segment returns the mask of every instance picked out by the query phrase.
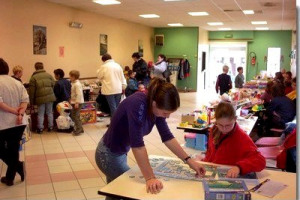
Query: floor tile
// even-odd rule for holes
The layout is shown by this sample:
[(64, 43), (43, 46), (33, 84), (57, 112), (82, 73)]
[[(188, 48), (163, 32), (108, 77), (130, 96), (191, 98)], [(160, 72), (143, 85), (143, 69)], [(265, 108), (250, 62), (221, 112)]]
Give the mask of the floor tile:
[(27, 175), (26, 180), (26, 184), (29, 185), (33, 185), (44, 184), (51, 183), (51, 179), (49, 174), (45, 174), (41, 176), (36, 176), (28, 177)]
[(72, 169), (69, 165), (65, 166), (62, 165), (58, 166), (49, 166), (50, 175), (51, 174), (56, 173), (71, 172), (72, 172)]
[(49, 160), (47, 162), (49, 167), (60, 166), (60, 165), (69, 166), (69, 162), (67, 158), (63, 158), (65, 159), (61, 159)]
[(39, 194), (35, 195), (27, 196), (27, 200), (52, 200), (56, 199), (56, 197), (54, 193), (48, 193), (46, 194)]
[(81, 179), (94, 178), (99, 177), (99, 173), (95, 170), (84, 170), (82, 171), (74, 171), (74, 173), (77, 179)]
[(101, 188), (102, 187), (93, 187), (89, 188), (86, 188), (82, 189), (86, 198), (89, 199), (104, 199), (105, 197), (106, 196), (99, 195), (98, 192)]
[(79, 185), (80, 183), (81, 188), (99, 187), (101, 187), (105, 185), (104, 181), (99, 177), (100, 178), (94, 178), (82, 179), (78, 179)]
[(75, 164), (79, 164), (90, 163), (89, 159), (86, 157), (78, 157), (76, 158), (68, 158), (68, 160), (71, 165)]
[(61, 173), (54, 173), (50, 175), (51, 177), (52, 182), (56, 182), (67, 181), (76, 180), (76, 178), (73, 172), (65, 172)]
[[(25, 183), (23, 182), (16, 182), (15, 180), (15, 184), (12, 186), (7, 186), (1, 187), (0, 191), (0, 195), (1, 199), (16, 198), (18, 199), (19, 198), (26, 196)], [(0, 184), (3, 185), (1, 182)]]
[(29, 196), (39, 194), (45, 194), (52, 193), (54, 192), (53, 188), (52, 183), (48, 183), (46, 184), (32, 185), (28, 185), (27, 188), (27, 195)]
[(67, 152), (65, 152), (65, 153), (68, 159), (69, 158), (82, 157), (86, 156), (84, 152), (81, 150), (81, 151)]
[(93, 170), (94, 168), (92, 164), (90, 163), (85, 163), (81, 164), (75, 164), (71, 165), (71, 166), (73, 170), (74, 171), (78, 171), (89, 170)]
[(46, 158), (44, 154), (40, 154), (42, 155), (30, 155), (25, 157), (26, 161), (29, 162), (44, 161), (46, 160)]
[(67, 191), (71, 190), (75, 190), (80, 189), (80, 187), (77, 180), (72, 180), (74, 181), (69, 181), (57, 182), (53, 182), (53, 184), (55, 192)]
[(66, 158), (66, 157), (65, 153), (56, 153), (52, 154), (46, 154), (46, 159), (49, 160), (61, 159)]
[(57, 200), (84, 200), (86, 199), (82, 191), (83, 190), (72, 190), (68, 191), (56, 192), (56, 194)]

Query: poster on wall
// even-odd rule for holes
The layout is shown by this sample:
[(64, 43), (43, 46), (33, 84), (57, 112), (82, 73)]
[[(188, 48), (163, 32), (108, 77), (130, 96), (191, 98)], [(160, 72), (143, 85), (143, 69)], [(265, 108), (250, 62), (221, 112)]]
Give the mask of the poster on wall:
[(141, 56), (142, 58), (143, 56), (143, 41), (142, 40), (138, 40), (138, 51)]
[(100, 34), (100, 54), (101, 56), (107, 53), (108, 49), (108, 36), (104, 34)]
[(59, 57), (64, 57), (64, 46), (59, 46)]
[(33, 54), (38, 55), (47, 55), (47, 36), (46, 27), (42, 26), (33, 25)]

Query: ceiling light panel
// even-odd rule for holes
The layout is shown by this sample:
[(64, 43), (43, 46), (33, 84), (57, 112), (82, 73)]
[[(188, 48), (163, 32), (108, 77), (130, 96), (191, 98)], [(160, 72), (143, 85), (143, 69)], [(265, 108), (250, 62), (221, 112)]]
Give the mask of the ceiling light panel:
[(177, 27), (183, 26), (183, 24), (179, 23), (172, 23), (168, 24), (168, 26), (172, 26)]
[(210, 15), (206, 12), (188, 12), (189, 15), (194, 16), (205, 16)]
[(221, 22), (208, 22), (207, 24), (211, 26), (219, 26), (224, 24)]
[(161, 16), (154, 14), (143, 14), (138, 16), (141, 16), (139, 17), (148, 18), (158, 18)]
[(254, 14), (254, 11), (252, 10), (243, 10), (243, 13), (246, 15)]
[(218, 30), (225, 31), (233, 30), (230, 28), (218, 28)]
[(112, 5), (121, 4), (121, 2), (116, 0), (93, 0), (93, 2), (98, 4), (105, 5)]
[(254, 25), (260, 25), (267, 24), (267, 21), (252, 21), (251, 23)]
[(267, 27), (256, 27), (256, 30), (269, 30), (269, 28)]

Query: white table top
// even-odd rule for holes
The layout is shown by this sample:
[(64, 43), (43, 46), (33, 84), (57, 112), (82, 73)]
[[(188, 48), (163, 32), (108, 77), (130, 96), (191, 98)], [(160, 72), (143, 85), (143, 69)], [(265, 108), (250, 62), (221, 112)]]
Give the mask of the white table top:
[[(145, 182), (144, 178), (140, 178), (142, 175), (137, 165), (125, 173), (101, 189), (100, 192), (108, 194), (118, 195), (119, 196), (136, 199), (140, 199), (175, 200), (180, 200), (184, 199), (195, 200), (204, 199), (204, 192), (202, 182), (185, 180), (169, 178), (159, 177), (164, 186), (163, 190), (158, 194), (151, 194), (146, 192)], [(268, 178), (274, 181), (279, 181), (289, 186), (287, 187), (274, 197), (272, 199), (289, 200), (296, 199), (296, 173), (290, 173), (278, 171), (268, 170), (264, 170), (261, 172), (257, 173), (260, 182)], [(251, 200), (266, 199), (271, 199), (255, 193), (251, 192)], [(159, 158), (163, 156), (149, 156), (152, 158)], [(252, 185), (248, 185), (248, 190), (254, 186)], [(129, 176), (135, 176), (134, 178), (130, 178)], [(167, 156), (162, 158), (168, 158)]]

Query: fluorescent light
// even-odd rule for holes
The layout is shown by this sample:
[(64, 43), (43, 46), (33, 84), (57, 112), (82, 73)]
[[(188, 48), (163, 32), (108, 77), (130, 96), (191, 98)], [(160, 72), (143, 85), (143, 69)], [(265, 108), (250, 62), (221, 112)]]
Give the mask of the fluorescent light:
[(226, 31), (231, 30), (233, 29), (229, 28), (218, 28), (218, 30)]
[(223, 23), (221, 22), (208, 22), (207, 24), (211, 26), (216, 26), (223, 25)]
[(183, 24), (179, 23), (172, 23), (168, 24), (168, 26), (183, 26)]
[(166, 2), (179, 1), (186, 1), (184, 0), (163, 0)]
[(267, 27), (256, 27), (256, 30), (269, 30), (269, 28)]
[(205, 16), (210, 15), (206, 12), (188, 12), (189, 15), (194, 16)]
[(254, 11), (252, 10), (243, 10), (243, 13), (247, 15), (248, 13), (248, 15), (253, 14), (254, 14)]
[(141, 16), (139, 17), (148, 18), (158, 18), (161, 16), (154, 14), (143, 14), (138, 16)]
[(111, 5), (120, 4), (122, 3), (116, 0), (93, 0), (93, 2), (98, 4), (105, 5)]
[(256, 25), (267, 24), (267, 21), (252, 21), (251, 23), (254, 25)]

